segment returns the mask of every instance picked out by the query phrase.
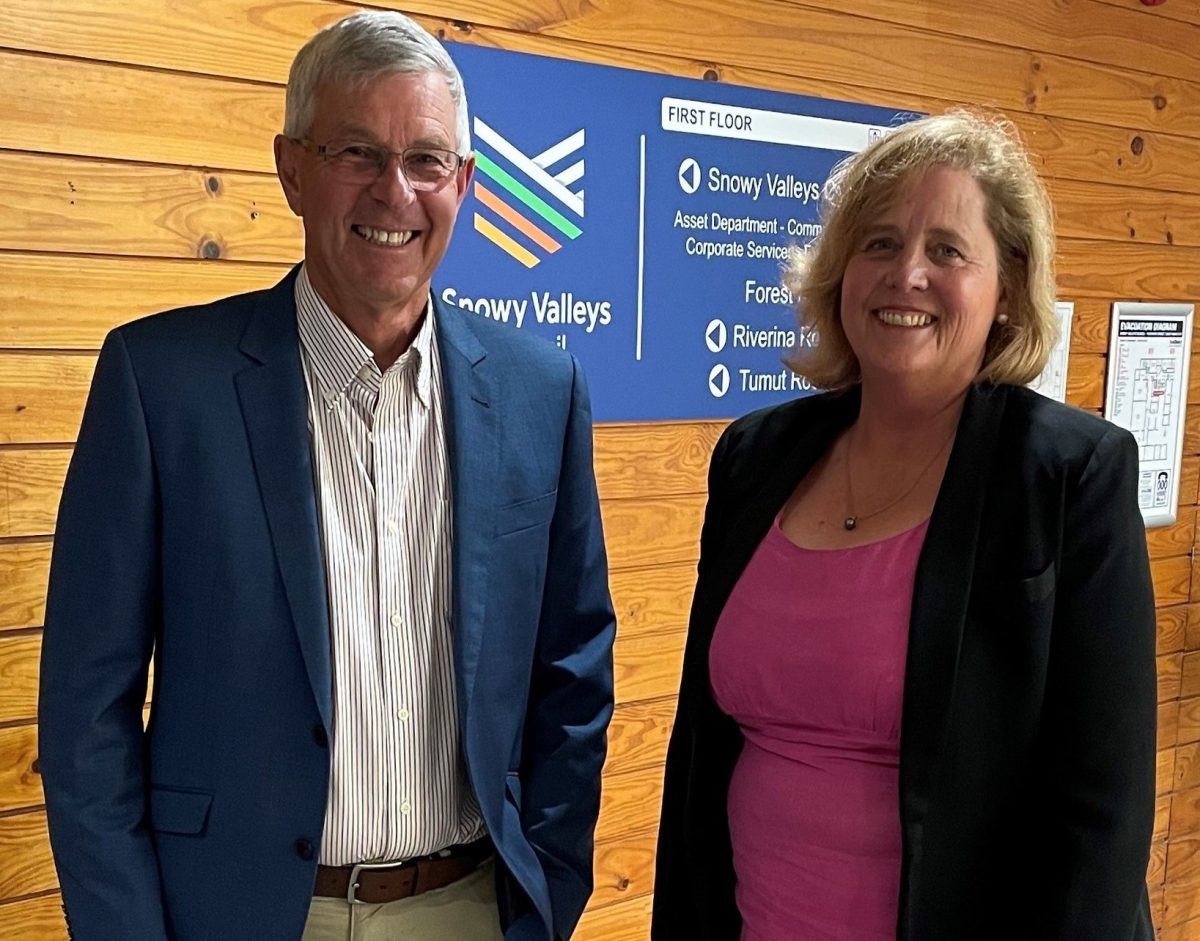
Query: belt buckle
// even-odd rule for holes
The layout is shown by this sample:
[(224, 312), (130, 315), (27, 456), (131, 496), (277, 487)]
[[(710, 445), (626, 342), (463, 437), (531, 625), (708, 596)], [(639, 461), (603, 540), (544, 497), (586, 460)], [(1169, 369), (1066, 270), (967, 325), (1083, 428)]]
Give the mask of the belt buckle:
[(360, 885), (358, 878), (362, 871), (395, 868), (402, 867), (403, 862), (377, 862), (375, 863), (357, 863), (352, 866), (347, 889), (346, 900), (349, 905), (367, 904), (355, 896)]

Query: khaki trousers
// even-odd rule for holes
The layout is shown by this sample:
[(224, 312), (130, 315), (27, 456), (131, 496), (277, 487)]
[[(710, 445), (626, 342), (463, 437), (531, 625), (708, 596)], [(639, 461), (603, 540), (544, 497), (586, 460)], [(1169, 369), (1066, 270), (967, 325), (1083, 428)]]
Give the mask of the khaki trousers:
[(314, 897), (301, 941), (503, 941), (495, 892), (495, 863), (490, 858), (469, 875), (450, 885), (409, 898), (380, 904), (349, 904), (345, 900)]

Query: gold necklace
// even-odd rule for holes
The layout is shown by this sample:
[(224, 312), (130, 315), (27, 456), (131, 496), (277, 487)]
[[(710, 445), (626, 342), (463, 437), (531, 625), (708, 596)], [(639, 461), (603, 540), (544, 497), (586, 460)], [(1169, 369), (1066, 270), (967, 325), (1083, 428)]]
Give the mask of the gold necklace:
[(867, 514), (855, 514), (853, 508), (854, 503), (850, 455), (851, 451), (850, 442), (847, 436), (845, 460), (846, 464), (847, 514), (843, 524), (846, 531), (853, 531), (862, 522), (889, 510), (911, 494), (943, 452), (955, 438), (956, 429), (934, 453), (932, 457), (909, 486), (895, 498), (883, 506)]

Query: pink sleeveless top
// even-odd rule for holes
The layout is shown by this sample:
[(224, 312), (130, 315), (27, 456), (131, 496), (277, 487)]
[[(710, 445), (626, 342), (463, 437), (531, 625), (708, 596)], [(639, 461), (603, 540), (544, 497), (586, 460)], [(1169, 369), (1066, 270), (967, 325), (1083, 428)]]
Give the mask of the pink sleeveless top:
[(755, 552), (721, 613), (709, 652), (711, 681), (717, 705), (739, 723), (746, 740), (730, 783), (728, 810), (736, 877), (736, 900), (744, 922), (742, 941), (895, 941), (901, 858), (898, 775), (901, 709), (914, 576), (928, 523), (879, 542), (845, 550), (810, 550), (793, 545), (775, 523)]

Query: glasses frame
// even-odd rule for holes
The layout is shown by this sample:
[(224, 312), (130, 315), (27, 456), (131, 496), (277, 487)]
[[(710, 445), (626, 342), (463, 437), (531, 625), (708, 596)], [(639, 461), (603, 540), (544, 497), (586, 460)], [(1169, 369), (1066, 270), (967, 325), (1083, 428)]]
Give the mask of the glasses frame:
[[(368, 179), (364, 172), (362, 183), (375, 182), (385, 173), (393, 158), (398, 158), (401, 173), (408, 184), (414, 191), (430, 192), (441, 188), (460, 171), (466, 162), (466, 158), (454, 151), (447, 148), (424, 146), (414, 146), (395, 151), (363, 141), (351, 141), (348, 146), (360, 145), (369, 147), (381, 155), (387, 154), (386, 162), (377, 163), (377, 171)], [(436, 152), (452, 154), (455, 160), (455, 166), (447, 176), (435, 181), (414, 180), (409, 176), (405, 167), (405, 154), (411, 151)], [(318, 144), (310, 139), (289, 137), (287, 139), (325, 162), (336, 161), (340, 155), (329, 152), (329, 144)]]

